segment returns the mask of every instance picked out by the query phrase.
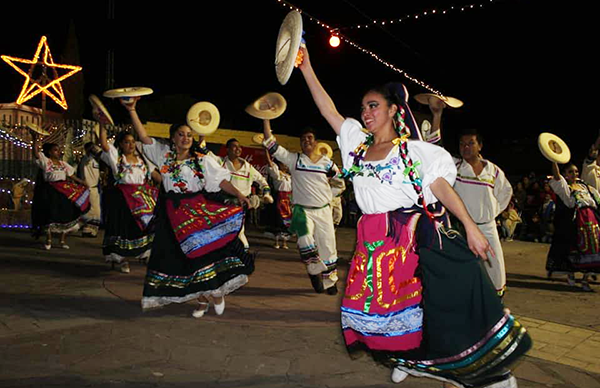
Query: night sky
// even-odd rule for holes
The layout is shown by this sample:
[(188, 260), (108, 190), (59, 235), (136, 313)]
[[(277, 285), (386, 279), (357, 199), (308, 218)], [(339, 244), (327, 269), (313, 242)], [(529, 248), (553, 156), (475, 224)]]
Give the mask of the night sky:
[[(337, 50), (328, 46), (328, 31), (309, 20), (307, 14), (333, 27), (356, 43), (445, 94), (464, 100), (464, 107), (444, 112), (443, 135), (445, 144), (450, 151), (456, 151), (457, 133), (468, 126), (476, 128), (485, 136), (483, 155), (498, 164), (511, 176), (534, 170), (545, 174), (550, 166), (537, 149), (537, 137), (540, 132), (553, 132), (570, 145), (574, 161), (580, 162), (600, 128), (593, 118), (596, 106), (595, 98), (583, 93), (592, 91), (597, 75), (592, 71), (596, 33), (584, 16), (592, 13), (576, 3), (509, 0), (467, 2), (360, 0), (305, 0), (291, 2), (304, 11), (305, 37), (316, 73), (344, 116), (359, 118), (360, 98), (367, 87), (392, 81), (403, 81), (412, 95), (427, 91), (344, 42)], [(150, 86), (155, 93), (138, 104), (142, 119), (163, 122), (182, 122), (188, 109), (196, 101), (211, 101), (220, 109), (222, 128), (259, 131), (262, 123), (244, 113), (244, 107), (266, 91), (278, 91), (288, 100), (288, 111), (272, 123), (275, 132), (293, 134), (307, 125), (316, 128), (324, 139), (333, 139), (333, 132), (319, 115), (299, 71), (295, 71), (287, 85), (279, 85), (274, 72), (275, 43), (280, 24), (289, 10), (275, 0), (196, 2), (172, 1), (157, 3), (137, 1), (116, 1), (113, 20), (109, 18), (109, 1), (14, 2), (4, 5), (0, 54), (31, 59), (41, 35), (46, 35), (56, 63), (78, 56), (84, 75), (74, 82), (83, 82), (82, 93), (72, 92), (69, 102), (74, 111), (82, 108), (84, 117), (91, 118), (87, 97), (91, 92), (100, 96), (106, 88), (107, 51), (114, 50), (114, 87)], [(21, 89), (23, 78), (5, 63), (0, 61), (0, 102), (13, 102)], [(439, 12), (399, 23), (366, 29), (348, 28), (373, 21), (396, 19), (434, 9)], [(122, 107), (109, 100), (104, 100), (116, 121), (126, 120)], [(428, 113), (428, 109), (411, 98), (412, 111)], [(471, 5), (477, 7), (460, 12), (449, 8)], [(31, 104), (39, 106), (41, 98), (35, 98)], [(58, 106), (48, 103), (49, 109), (60, 110)]]

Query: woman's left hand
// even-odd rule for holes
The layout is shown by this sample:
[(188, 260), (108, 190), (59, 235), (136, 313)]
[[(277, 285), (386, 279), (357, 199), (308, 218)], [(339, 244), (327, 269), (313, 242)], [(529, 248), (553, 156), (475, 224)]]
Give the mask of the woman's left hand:
[(488, 260), (488, 252), (490, 256), (495, 258), (495, 254), (492, 248), (487, 239), (479, 229), (475, 226), (466, 230), (467, 234), (467, 242), (470, 249), (475, 255), (483, 260)]

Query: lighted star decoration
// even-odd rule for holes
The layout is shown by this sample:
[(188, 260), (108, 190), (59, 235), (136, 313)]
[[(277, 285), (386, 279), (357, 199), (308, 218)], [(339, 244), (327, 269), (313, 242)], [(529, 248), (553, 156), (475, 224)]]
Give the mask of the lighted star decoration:
[[(34, 56), (31, 60), (2, 55), (1, 58), (18, 72), (26, 78), (16, 104), (22, 104), (39, 94), (42, 93), (52, 98), (58, 105), (67, 111), (68, 107), (61, 84), (60, 82), (82, 70), (82, 67), (78, 66), (62, 64), (56, 64), (53, 59), (45, 36), (42, 36)], [(44, 66), (46, 70), (39, 79), (33, 79), (32, 76), (36, 66)], [(30, 69), (27, 73), (14, 63), (16, 62), (30, 65)], [(68, 71), (60, 77), (57, 69)], [(53, 77), (51, 80), (46, 73), (47, 70), (51, 70)], [(42, 60), (40, 60), (40, 54), (43, 48), (44, 50)]]

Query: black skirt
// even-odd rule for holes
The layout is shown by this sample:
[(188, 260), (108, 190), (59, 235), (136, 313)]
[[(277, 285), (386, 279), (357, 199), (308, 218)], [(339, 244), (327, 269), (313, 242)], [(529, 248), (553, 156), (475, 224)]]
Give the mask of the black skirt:
[(162, 306), (172, 303), (182, 303), (203, 296), (212, 296), (219, 297), (229, 294), (247, 283), (248, 277), (254, 270), (254, 255), (245, 251), (242, 242), (237, 238), (225, 246), (193, 259), (188, 258), (183, 252), (176, 237), (167, 214), (167, 201), (177, 201), (177, 198), (192, 197), (200, 193), (188, 194), (161, 194), (155, 211), (154, 226), (155, 237), (153, 243), (143, 290), (142, 308), (153, 308)]
[(126, 201), (122, 192), (114, 186), (110, 186), (103, 192), (103, 208), (106, 216), (105, 231), (103, 242), (103, 255), (108, 256), (113, 253), (123, 257), (138, 257), (151, 248), (154, 235), (151, 225), (143, 231), (137, 224)]
[(37, 237), (47, 230), (59, 233), (65, 233), (78, 230), (80, 223), (80, 218), (83, 214), (79, 207), (43, 179), (43, 175), (40, 173), (37, 178), (35, 187), (31, 214), (32, 220), (32, 234)]

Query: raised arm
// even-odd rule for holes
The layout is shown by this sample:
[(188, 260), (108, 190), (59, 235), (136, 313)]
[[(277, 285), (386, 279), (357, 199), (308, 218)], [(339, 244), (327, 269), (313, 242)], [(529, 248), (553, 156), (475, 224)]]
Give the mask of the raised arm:
[(32, 148), (33, 154), (36, 159), (40, 159), (40, 145), (38, 139), (37, 133), (31, 130), (30, 129), (30, 133), (32, 137)]
[(303, 51), (303, 60), (299, 67), (303, 75), (308, 86), (314, 101), (322, 115), (333, 129), (335, 133), (339, 135), (344, 118), (337, 110), (333, 101), (322, 86), (315, 73), (312, 67), (306, 47), (303, 46), (299, 49)]
[(121, 103), (127, 110), (129, 112), (133, 127), (138, 135), (140, 141), (144, 144), (148, 145), (152, 144), (152, 139), (147, 134), (146, 130), (139, 117), (136, 110), (136, 104), (140, 97), (134, 97), (131, 102), (128, 100), (126, 101), (122, 99), (120, 101)]

